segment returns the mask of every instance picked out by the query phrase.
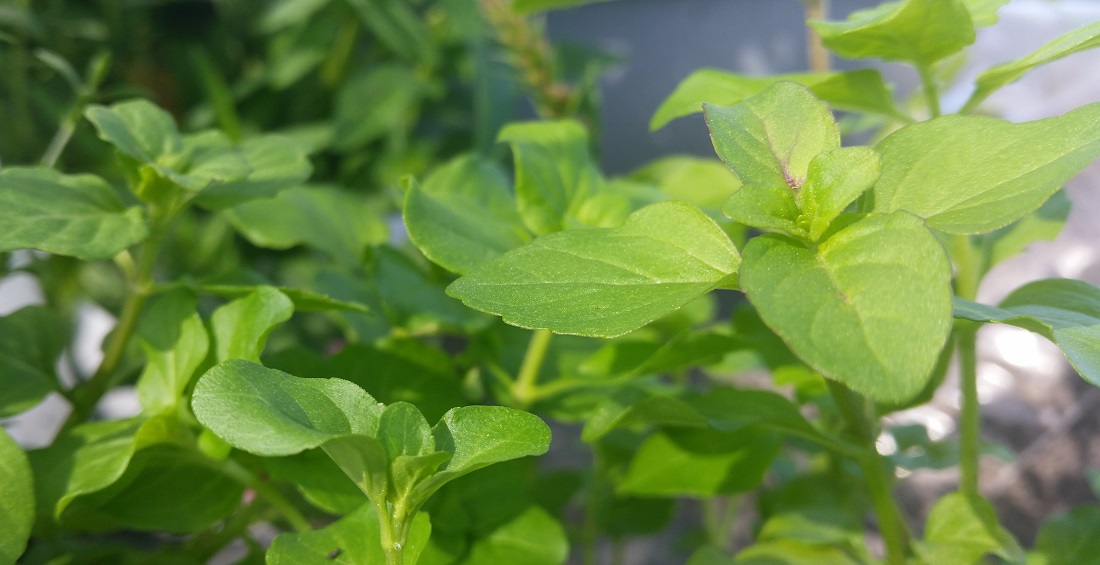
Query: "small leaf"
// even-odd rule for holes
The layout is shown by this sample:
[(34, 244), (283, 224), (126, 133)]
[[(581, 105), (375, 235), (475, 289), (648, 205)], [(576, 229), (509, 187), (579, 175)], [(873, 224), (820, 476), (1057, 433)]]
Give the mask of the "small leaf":
[(243, 141), (239, 147), (239, 156), (249, 168), (249, 174), (239, 180), (233, 180), (209, 186), (196, 197), (195, 203), (210, 210), (219, 210), (234, 206), (253, 199), (270, 198), (280, 191), (305, 182), (312, 173), (312, 167), (305, 149), (291, 138), (277, 135), (266, 135)]
[(409, 497), (411, 508), (421, 504), (445, 483), (491, 464), (527, 456), (540, 455), (548, 450), (551, 435), (549, 427), (535, 415), (522, 411), (496, 406), (465, 406), (451, 409), (432, 429), (437, 449), (452, 454), (451, 459), (441, 466), (437, 472), (416, 485)]
[(632, 214), (620, 229), (575, 229), (541, 237), (524, 247), (508, 252), (454, 282), (446, 291), (473, 308), (502, 316), (506, 322), (529, 328), (547, 328), (560, 333), (609, 337), (629, 332), (671, 312), (711, 290), (736, 271), (741, 258), (723, 231), (699, 210), (683, 203), (669, 202), (650, 205)]
[(1009, 224), (1035, 210), (1069, 180), (1100, 155), (1100, 102), (1079, 108), (1062, 116), (1018, 124), (992, 118), (972, 116), (947, 116), (908, 126), (890, 135), (877, 146), (883, 161), (882, 173), (872, 190), (875, 212), (906, 210), (926, 219), (929, 227), (950, 233), (970, 234), (988, 232)]
[[(1100, 22), (1094, 22), (1063, 35), (1047, 43), (1028, 56), (1001, 64), (988, 69), (977, 76), (975, 89), (961, 111), (967, 112), (975, 108), (990, 95), (997, 90), (1017, 80), (1036, 67), (1072, 54), (1100, 46)], [(1003, 0), (989, 0), (994, 3), (1005, 1)]]
[(37, 404), (58, 385), (55, 368), (58, 358), (68, 343), (68, 329), (56, 313), (45, 307), (29, 306), (0, 319), (0, 372), (0, 390), (4, 391), (0, 401), (0, 417), (18, 414)]
[(759, 77), (746, 76), (715, 69), (700, 69), (685, 78), (661, 105), (652, 117), (649, 125), (650, 131), (657, 131), (676, 118), (702, 112), (704, 103), (720, 106), (727, 106), (739, 103), (777, 82), (789, 81), (801, 84), (809, 89), (817, 96), (839, 110), (873, 113), (897, 118), (906, 121), (910, 120), (897, 110), (891, 93), (879, 72), (871, 69), (843, 72), (793, 74)]
[(757, 185), (765, 187), (786, 186), (795, 189), (801, 186), (806, 177), (811, 159), (824, 151), (837, 148), (840, 144), (839, 131), (828, 107), (803, 86), (788, 82), (779, 82), (768, 87), (756, 95), (736, 105), (727, 107), (705, 106), (704, 112), (716, 152), (746, 185)]
[(797, 194), (797, 201), (802, 213), (799, 222), (813, 241), (820, 239), (832, 222), (851, 203), (873, 185), (881, 170), (881, 162), (877, 153), (868, 147), (848, 147), (826, 151), (816, 156), (811, 161), (806, 181)]
[(625, 474), (617, 486), (618, 492), (647, 496), (687, 496), (704, 497), (750, 490), (758, 486), (779, 449), (780, 443), (774, 433), (754, 430), (732, 433), (692, 429), (677, 429), (657, 432), (646, 438), (636, 451)]
[(310, 449), (294, 455), (283, 457), (267, 457), (262, 460), (272, 479), (293, 485), (312, 505), (330, 514), (339, 515), (349, 514), (363, 505), (365, 501), (364, 494), (356, 485), (322, 449)]
[(874, 8), (853, 12), (845, 22), (810, 21), (810, 25), (820, 36), (825, 46), (840, 56), (853, 59), (877, 58), (889, 61), (906, 61), (925, 66), (958, 52), (975, 41), (974, 25), (968, 9), (963, 0), (906, 0), (881, 4)]
[(998, 10), (1010, 1), (1008, 0), (963, 0), (963, 1), (970, 13), (973, 23), (976, 28), (985, 27), (995, 24), (998, 20)]
[(918, 554), (927, 565), (946, 563), (969, 564), (977, 563), (986, 553), (993, 553), (1012, 562), (1018, 563), (1023, 561), (1023, 551), (1010, 533), (1001, 526), (991, 505), (982, 496), (951, 493), (941, 498), (930, 512), (927, 521), (924, 540), (914, 545)]
[(784, 183), (765, 184), (747, 184), (729, 196), (722, 208), (722, 214), (738, 223), (759, 229), (791, 235), (792, 237), (805, 238), (805, 232), (798, 224), (799, 208), (792, 188)]
[(139, 342), (146, 354), (146, 365), (138, 379), (137, 388), (138, 397), (145, 411), (151, 413), (174, 408), (194, 376), (195, 372), (205, 359), (209, 348), (209, 337), (201, 319), (195, 311), (196, 301), (194, 296), (186, 292), (174, 292), (156, 297), (143, 313), (137, 331)]
[(323, 187), (285, 189), (273, 198), (252, 201), (225, 211), (227, 219), (244, 237), (257, 246), (274, 249), (285, 249), (304, 244), (326, 253), (349, 265), (361, 265), (364, 250), (370, 245), (384, 242), (387, 236), (385, 226), (374, 208), (360, 196), (346, 191)]
[(452, 161), (432, 173), (421, 185), (411, 178), (405, 180), (406, 193), (403, 215), (410, 239), (432, 261), (455, 273), (464, 274), (507, 251), (527, 243), (531, 237), (518, 213), (505, 177), (499, 169), (491, 163), (473, 156), (465, 156)]
[(1100, 508), (1093, 506), (1079, 506), (1066, 513), (1049, 518), (1043, 524), (1036, 539), (1034, 552), (1027, 561), (1027, 565), (1097, 565), (1100, 561), (1100, 536), (1095, 535), (1100, 527)]
[(679, 200), (703, 208), (719, 208), (722, 204), (741, 184), (738, 178), (723, 164), (716, 160), (684, 155), (678, 155), (657, 159), (630, 174), (631, 180), (657, 185), (665, 195), (674, 200)]
[(516, 174), (515, 191), (518, 212), (527, 228), (537, 236), (584, 224), (608, 227), (617, 222), (582, 221), (582, 208), (586, 201), (604, 190), (604, 182), (590, 156), (587, 131), (577, 122), (561, 121), (557, 122), (535, 122), (510, 124), (501, 130), (497, 140), (510, 143), (514, 157)]
[(85, 111), (85, 116), (95, 127), (100, 138), (113, 145), (121, 153), (140, 163), (147, 164), (172, 165), (184, 161), (185, 151), (183, 143), (174, 119), (166, 112), (147, 100), (138, 99), (121, 102), (108, 107), (97, 105), (90, 105)]
[(0, 171), (0, 224), (5, 225), (0, 235), (0, 251), (30, 248), (89, 261), (108, 258), (146, 238), (148, 233), (142, 210), (137, 207), (126, 207), (113, 189), (97, 177), (89, 175), (63, 175), (53, 170), (9, 167)]
[(80, 425), (63, 434), (47, 448), (29, 452), (28, 457), (34, 473), (37, 514), (40, 521), (58, 518), (73, 499), (81, 495), (98, 491), (111, 485), (123, 475), (135, 450), (135, 439), (142, 422), (136, 419), (95, 422)]
[(322, 445), (323, 450), (366, 496), (376, 503), (387, 499), (387, 493), (390, 487), (387, 471), (390, 465), (386, 450), (378, 439), (364, 435), (341, 435), (332, 437)]
[(26, 455), (20, 446), (0, 427), (0, 522), (6, 526), (0, 530), (0, 562), (15, 563), (25, 551), (35, 519), (35, 502), (32, 470)]
[(624, 387), (611, 393), (595, 410), (585, 423), (581, 436), (583, 441), (593, 443), (614, 429), (642, 424), (653, 425), (666, 425), (684, 427), (704, 427), (709, 424), (692, 406), (682, 400), (670, 395), (650, 395), (640, 389), (632, 387)]
[(377, 437), (386, 451), (388, 457), (391, 461), (400, 456), (415, 456), (428, 454), (435, 450), (435, 442), (430, 425), (416, 407), (406, 402), (398, 402), (386, 406), (380, 417)]
[(1100, 341), (1100, 289), (1082, 281), (1066, 279), (1046, 279), (1027, 284), (1015, 290), (997, 308), (955, 298), (955, 317), (981, 322), (999, 322), (1023, 328), (1040, 334), (1055, 343), (1063, 352), (1070, 363), (1084, 379), (1096, 386), (1100, 386), (1100, 350), (1097, 346)]
[[(266, 555), (266, 565), (357, 565), (386, 563), (387, 559), (382, 549), (379, 523), (374, 504), (365, 504), (356, 511), (322, 529), (300, 533), (285, 533), (276, 537)], [(403, 550), (404, 562), (411, 564), (416, 563), (431, 534), (431, 523), (426, 513), (418, 513), (412, 521)]]
[(265, 345), (268, 336), (274, 327), (290, 319), (293, 312), (293, 304), (288, 297), (272, 287), (258, 287), (255, 291), (217, 309), (211, 316), (212, 331), (215, 343), (216, 359), (222, 361), (229, 359), (242, 359), (258, 361)]
[(977, 246), (982, 249), (984, 259), (983, 272), (987, 272), (993, 266), (1022, 252), (1034, 242), (1054, 240), (1062, 231), (1071, 208), (1071, 202), (1064, 190), (1057, 192), (1040, 207), (1035, 213), (1028, 215), (1009, 225), (992, 232), (973, 238)]
[(734, 565), (861, 565), (867, 562), (851, 556), (844, 550), (829, 546), (810, 544), (795, 540), (780, 539), (761, 542), (751, 545), (738, 553), (732, 563)]
[[(426, 82), (409, 66), (395, 63), (374, 64), (346, 81), (335, 96), (335, 107), (332, 114), (335, 128), (332, 143), (334, 148), (342, 152), (349, 153), (361, 149), (368, 143), (396, 132), (405, 132), (412, 128), (418, 105), (427, 93)], [(356, 6), (369, 6), (393, 0), (350, 0)], [(380, 26), (382, 22), (374, 18), (369, 25)]]
[(538, 506), (529, 506), (523, 513), (484, 536), (479, 538), (471, 545), (468, 556), (461, 562), (467, 564), (500, 564), (511, 563), (529, 565), (559, 565), (565, 562), (569, 554), (569, 542), (563, 527), (560, 522)]
[(222, 362), (211, 369), (198, 380), (193, 396), (192, 405), (196, 418), (219, 437), (235, 447), (260, 455), (289, 455), (320, 446), (330, 439), (350, 434), (375, 435), (382, 408), (373, 398), (353, 383), (339, 379), (303, 379), (244, 360), (235, 359)]
[(799, 358), (826, 376), (878, 401), (902, 401), (920, 392), (930, 376), (951, 328), (951, 269), (942, 247), (918, 219), (902, 212), (886, 216), (871, 216), (851, 222), (812, 249), (783, 236), (766, 235), (752, 239), (745, 249), (745, 259), (739, 276), (742, 287), (766, 324), (781, 337)]

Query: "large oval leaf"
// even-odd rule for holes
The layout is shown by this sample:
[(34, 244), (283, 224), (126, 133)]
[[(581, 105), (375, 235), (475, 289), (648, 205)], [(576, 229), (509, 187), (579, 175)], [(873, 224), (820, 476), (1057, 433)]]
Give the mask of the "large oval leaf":
[(375, 435), (382, 409), (381, 405), (355, 384), (339, 379), (304, 379), (235, 358), (218, 364), (201, 377), (195, 387), (192, 404), (195, 415), (202, 424), (232, 446), (260, 455), (291, 455), (323, 444), (331, 439), (348, 434)]
[(64, 175), (48, 169), (6, 168), (0, 172), (0, 226), (0, 251), (30, 248), (90, 260), (108, 258), (144, 239), (148, 235), (143, 213), (139, 207), (126, 207), (112, 188), (99, 178), (91, 175)]
[(798, 356), (822, 374), (878, 401), (902, 401), (918, 393), (928, 380), (951, 327), (951, 268), (943, 248), (918, 219), (903, 212), (851, 221), (851, 217), (839, 219), (851, 222), (813, 249), (788, 237), (768, 235), (753, 239), (746, 247), (740, 284), (766, 324), (782, 338)]
[(1100, 156), (1100, 103), (1094, 103), (1057, 117), (1019, 124), (993, 118), (972, 116), (946, 116), (906, 127), (889, 136), (877, 146), (883, 161), (882, 173), (872, 190), (875, 212), (906, 210), (926, 219), (928, 226), (945, 232), (967, 234), (988, 232), (1006, 225), (1037, 209), (1066, 182)]
[(507, 253), (459, 279), (448, 288), (447, 293), (473, 308), (499, 315), (507, 322), (522, 327), (579, 335), (613, 337), (634, 330), (673, 311), (714, 288), (736, 271), (741, 259), (731, 242), (716, 223), (696, 208), (676, 201), (650, 205), (631, 215), (620, 229), (574, 229), (540, 237), (530, 244)]

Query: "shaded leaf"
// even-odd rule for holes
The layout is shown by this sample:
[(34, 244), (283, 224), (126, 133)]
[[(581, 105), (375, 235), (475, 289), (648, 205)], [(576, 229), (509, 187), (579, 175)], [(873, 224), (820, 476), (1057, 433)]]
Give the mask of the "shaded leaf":
[(435, 171), (425, 179), (422, 185), (410, 177), (405, 180), (406, 193), (403, 214), (410, 238), (425, 255), (434, 262), (455, 273), (464, 274), (507, 251), (527, 243), (531, 237), (518, 213), (506, 179), (501, 171), (491, 163), (473, 156), (465, 156), (452, 161)]
[(209, 337), (201, 319), (195, 310), (197, 302), (194, 296), (186, 292), (174, 292), (155, 297), (144, 311), (137, 330), (137, 336), (146, 356), (146, 364), (137, 382), (137, 393), (143, 408), (149, 413), (173, 409), (190, 383), (195, 372), (206, 358), (209, 346)]
[(1034, 213), (1026, 216), (1015, 222), (996, 231), (981, 235), (973, 239), (978, 247), (982, 249), (984, 261), (983, 272), (987, 271), (993, 266), (1025, 250), (1031, 244), (1038, 241), (1050, 241), (1055, 239), (1061, 232), (1070, 212), (1071, 203), (1065, 191), (1058, 191)]
[(20, 446), (0, 427), (0, 522), (6, 526), (0, 530), (0, 562), (15, 563), (26, 549), (35, 517), (35, 501), (32, 471), (26, 455)]
[(217, 309), (211, 316), (211, 327), (215, 344), (216, 360), (239, 359), (258, 361), (265, 345), (268, 336), (274, 327), (290, 319), (293, 312), (293, 304), (288, 297), (272, 287), (258, 287), (256, 290)]
[(674, 200), (679, 200), (703, 208), (718, 208), (741, 184), (738, 178), (722, 163), (713, 159), (705, 159), (684, 155), (676, 155), (656, 159), (631, 173), (630, 179), (657, 185), (665, 195)]
[(520, 14), (528, 14), (534, 12), (548, 11), (601, 2), (606, 0), (516, 0), (512, 5), (512, 10)]
[(250, 200), (270, 197), (282, 190), (303, 183), (311, 176), (313, 168), (304, 147), (293, 138), (276, 135), (265, 135), (246, 140), (239, 145), (240, 157), (247, 163), (250, 173), (244, 178), (211, 185), (195, 198), (195, 203), (207, 209), (218, 210), (234, 206)]
[[(382, 549), (379, 523), (374, 504), (365, 504), (356, 511), (322, 529), (300, 533), (285, 533), (276, 537), (267, 552), (266, 561), (267, 565), (361, 565), (387, 562)], [(431, 533), (431, 524), (427, 514), (419, 513), (413, 519), (403, 551), (405, 563), (416, 563)]]
[(0, 372), (0, 390), (4, 391), (0, 401), (0, 417), (17, 414), (37, 404), (57, 386), (55, 371), (56, 362), (68, 342), (68, 329), (56, 313), (45, 307), (31, 306), (19, 310), (0, 319)]
[(944, 563), (972, 564), (978, 562), (986, 553), (993, 553), (1015, 563), (1023, 562), (1024, 552), (1010, 533), (1001, 526), (991, 505), (981, 496), (952, 493), (943, 497), (935, 504), (928, 517), (923, 541), (915, 544), (915, 549), (924, 562), (930, 565)]
[(462, 565), (488, 565), (508, 563), (522, 563), (526, 565), (559, 565), (564, 563), (569, 553), (569, 543), (561, 523), (540, 507), (531, 506), (514, 519), (473, 542), (466, 558), (459, 562)]
[[(997, 90), (1017, 80), (1036, 67), (1072, 54), (1100, 46), (1100, 22), (1095, 22), (1065, 34), (1047, 43), (1028, 56), (989, 68), (977, 76), (975, 89), (960, 112), (966, 112), (974, 109), (991, 94)], [(1002, 2), (1006, 0), (987, 0), (992, 3)]]
[(1038, 333), (1055, 343), (1063, 352), (1070, 363), (1084, 379), (1100, 387), (1100, 324), (1100, 289), (1082, 281), (1067, 279), (1047, 279), (1029, 283), (1015, 290), (997, 307), (979, 304), (955, 297), (955, 317), (981, 322), (998, 322), (1016, 326)]
[(737, 104), (777, 82), (789, 81), (801, 84), (836, 109), (872, 113), (894, 117), (908, 121), (896, 108), (892, 94), (878, 71), (870, 69), (842, 72), (791, 74), (759, 77), (746, 76), (715, 69), (701, 69), (694, 72), (678, 84), (677, 88), (662, 103), (651, 119), (649, 125), (650, 131), (657, 131), (674, 119), (703, 111), (703, 103), (721, 106)]
[(1043, 523), (1036, 540), (1034, 553), (1029, 556), (1026, 565), (1100, 565), (1100, 536), (1095, 535), (1100, 527), (1100, 508), (1089, 506), (1080, 506), (1065, 514), (1058, 515), (1048, 519)]
[[(321, 293), (305, 289), (279, 286), (274, 288), (288, 298), (293, 304), (294, 311), (302, 312), (325, 311), (343, 311), (363, 313), (370, 313), (370, 308), (361, 303), (336, 299)], [(242, 297), (257, 291), (262, 287), (242, 285), (203, 285), (196, 287), (196, 291), (225, 297), (235, 298)]]
[(651, 205), (631, 215), (622, 228), (572, 230), (541, 237), (482, 266), (452, 284), (446, 291), (473, 308), (502, 316), (506, 322), (529, 328), (547, 328), (560, 333), (610, 337), (631, 331), (669, 313), (718, 286), (737, 269), (741, 259), (729, 239), (713, 221), (697, 209), (683, 203), (670, 202)]
[(0, 171), (0, 222), (5, 226), (0, 235), (0, 251), (30, 248), (87, 260), (106, 259), (145, 239), (148, 233), (142, 209), (135, 207), (126, 207), (113, 189), (97, 177), (89, 175), (64, 175), (49, 169), (8, 167)]

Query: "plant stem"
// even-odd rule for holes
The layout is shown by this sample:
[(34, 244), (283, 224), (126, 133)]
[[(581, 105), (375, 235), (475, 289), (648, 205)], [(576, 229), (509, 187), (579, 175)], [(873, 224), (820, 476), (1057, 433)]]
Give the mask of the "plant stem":
[(386, 556), (386, 565), (403, 565), (403, 540), (399, 541), (397, 533), (394, 529), (394, 520), (385, 501), (374, 501), (380, 529), (380, 543), (383, 551)]
[(549, 330), (541, 329), (533, 333), (516, 379), (512, 387), (512, 394), (518, 406), (522, 408), (529, 407), (537, 398), (537, 379), (550, 342), (553, 335)]
[[(829, 71), (830, 67), (829, 53), (823, 44), (820, 37), (813, 28), (807, 25), (807, 43), (809, 67), (810, 72), (821, 73)], [(805, 20), (823, 20), (828, 18), (828, 0), (804, 0), (805, 6)]]
[(928, 65), (921, 63), (916, 66), (921, 80), (924, 97), (932, 118), (939, 117), (941, 113), (938, 90), (932, 71)]
[(872, 502), (886, 550), (887, 564), (892, 565), (905, 565), (909, 535), (906, 526), (892, 492), (892, 476), (875, 447), (876, 436), (872, 424), (867, 417), (863, 399), (844, 385), (827, 379), (828, 388), (851, 434), (855, 436), (864, 448), (863, 453), (856, 459), (863, 473)]
[[(960, 491), (969, 494), (978, 494), (980, 458), (980, 407), (977, 388), (976, 334), (979, 327), (975, 324), (957, 323), (956, 339), (959, 367), (961, 403), (959, 418), (960, 446)], [(952, 239), (952, 255), (956, 266), (955, 292), (961, 298), (972, 300), (976, 298), (983, 267), (968, 235), (955, 235)]]
[(260, 497), (277, 510), (280, 514), (291, 526), (296, 532), (306, 532), (312, 530), (312, 526), (296, 507), (277, 490), (267, 483), (261, 480), (248, 470), (233, 459), (223, 460), (219, 469), (229, 477), (241, 484), (254, 490)]

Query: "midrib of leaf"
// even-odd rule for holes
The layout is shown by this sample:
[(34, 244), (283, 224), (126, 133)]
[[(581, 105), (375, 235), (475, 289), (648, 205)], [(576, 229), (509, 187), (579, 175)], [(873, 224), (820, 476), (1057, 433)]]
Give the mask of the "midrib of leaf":
[[(850, 296), (844, 292), (834, 272), (830, 268), (821, 253), (812, 249), (811, 251), (820, 266), (825, 273), (831, 285), (843, 304), (844, 309), (852, 314), (857, 321), (863, 343), (871, 353), (880, 369), (885, 370), (887, 366), (884, 362), (880, 352), (874, 349), (871, 345), (873, 342), (869, 337), (867, 333), (867, 325), (858, 308), (856, 308)], [(814, 324), (818, 324), (819, 316), (815, 314)]]

